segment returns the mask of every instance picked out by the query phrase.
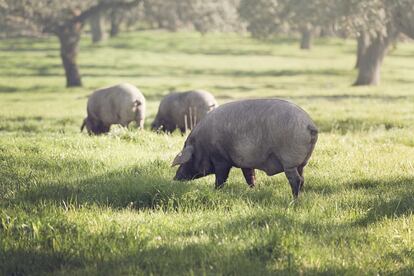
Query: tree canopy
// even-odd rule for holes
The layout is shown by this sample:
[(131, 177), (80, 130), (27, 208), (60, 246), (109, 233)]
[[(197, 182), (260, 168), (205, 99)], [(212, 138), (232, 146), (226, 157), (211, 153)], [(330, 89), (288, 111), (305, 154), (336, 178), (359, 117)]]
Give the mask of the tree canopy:
[(157, 23), (159, 27), (171, 30), (176, 30), (180, 28), (185, 28), (192, 27), (196, 30), (202, 33), (210, 31), (233, 31), (241, 29), (237, 8), (240, 0), (213, 0), (209, 1), (197, 0), (145, 0), (144, 9), (145, 18), (151, 22)]
[(254, 37), (263, 38), (276, 34), (286, 32), (301, 32), (302, 38), (301, 47), (306, 49), (310, 47), (310, 40), (313, 30), (319, 27), (323, 27), (332, 23), (335, 18), (333, 1), (325, 0), (316, 0), (312, 1), (302, 0), (241, 0), (239, 8), (239, 12), (242, 19), (247, 22), (249, 31)]

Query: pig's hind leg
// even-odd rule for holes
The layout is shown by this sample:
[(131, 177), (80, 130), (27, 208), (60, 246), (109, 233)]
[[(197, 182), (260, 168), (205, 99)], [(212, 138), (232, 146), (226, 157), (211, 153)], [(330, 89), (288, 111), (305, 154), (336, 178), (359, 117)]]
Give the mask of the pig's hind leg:
[(242, 171), (245, 179), (248, 185), (252, 188), (255, 186), (255, 170), (250, 168), (242, 168)]
[(305, 165), (300, 165), (297, 169), (299, 174), (301, 178), (300, 191), (302, 191), (304, 185), (304, 181), (303, 170)]
[(285, 169), (285, 174), (291, 186), (293, 196), (296, 198), (298, 197), (301, 186), (303, 186), (304, 180), (302, 176), (300, 174), (297, 167), (295, 167), (293, 168)]

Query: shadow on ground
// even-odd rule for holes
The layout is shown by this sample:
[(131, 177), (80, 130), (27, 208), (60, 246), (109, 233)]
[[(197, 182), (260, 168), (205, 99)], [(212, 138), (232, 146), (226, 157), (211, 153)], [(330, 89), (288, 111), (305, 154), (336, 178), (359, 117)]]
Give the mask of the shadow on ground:
[[(302, 75), (338, 76), (340, 76), (353, 73), (348, 70), (341, 70), (332, 68), (326, 69), (294, 69), (272, 70), (227, 70), (211, 68), (202, 69), (192, 68), (188, 68), (180, 66), (165, 66), (161, 67), (157, 65), (152, 66), (136, 64), (122, 67), (113, 65), (104, 64), (100, 65), (94, 64), (79, 64), (82, 71), (82, 77), (148, 77), (173, 76), (178, 77), (187, 76), (216, 76), (237, 78), (256, 77), (290, 77)], [(65, 76), (60, 65), (54, 65), (40, 66), (35, 64), (15, 65), (15, 66), (24, 68), (29, 71), (17, 73), (19, 77), (42, 76)], [(0, 75), (4, 77), (14, 77), (16, 73), (4, 71)]]
[[(11, 183), (17, 178), (13, 175), (3, 175), (5, 182), (9, 182), (15, 194), (10, 203), (38, 204), (45, 201), (60, 205), (63, 201), (77, 205), (94, 204), (116, 208), (153, 209), (175, 210), (218, 209), (230, 209), (238, 202), (243, 202), (250, 205), (271, 206), (287, 206), (291, 200), (291, 195), (288, 188), (288, 183), (284, 176), (270, 177), (260, 175), (258, 188), (252, 190), (244, 183), (235, 183), (235, 175), (231, 176), (227, 185), (221, 190), (214, 190), (213, 185), (213, 176), (208, 177), (204, 183), (200, 181), (182, 182), (172, 181), (174, 172), (166, 161), (157, 159), (145, 164), (124, 168), (83, 178), (82, 174), (89, 175), (94, 168), (104, 168), (105, 164), (91, 164), (86, 160), (79, 160), (65, 159), (58, 162), (34, 158), (25, 160), (25, 165), (32, 160), (31, 169), (47, 167), (60, 176), (59, 170), (70, 175), (70, 170), (76, 170), (78, 175), (63, 177), (51, 182), (42, 180), (38, 175), (34, 182), (28, 181), (30, 175), (21, 179), (26, 184), (20, 187)], [(359, 223), (365, 224), (372, 223), (387, 217), (407, 215), (414, 211), (412, 203), (414, 199), (414, 178), (387, 179), (381, 180), (363, 179), (356, 183), (347, 183), (339, 185), (317, 181), (312, 177), (308, 177), (302, 197), (313, 196), (330, 197), (342, 192), (343, 189), (366, 190), (368, 196), (360, 205), (369, 211)], [(382, 200), (371, 201), (370, 195), (381, 194)], [(287, 192), (274, 193), (274, 189), (283, 189)], [(17, 166), (20, 161), (16, 159), (13, 166)]]
[[(231, 209), (237, 201), (242, 201), (263, 206), (288, 204), (291, 199), (290, 191), (286, 195), (274, 196), (271, 191), (274, 187), (270, 186), (264, 186), (259, 189), (251, 190), (246, 184), (236, 185), (230, 182), (223, 190), (215, 190), (213, 176), (207, 177), (208, 185), (203, 185), (200, 181), (184, 182), (172, 181), (174, 171), (169, 175), (165, 175), (165, 170), (170, 170), (168, 162), (156, 160), (147, 165), (140, 165), (122, 169), (103, 174), (85, 178), (79, 180), (67, 178), (52, 182), (38, 182), (24, 186), (17, 192), (15, 198), (11, 200), (11, 204), (20, 203), (36, 205), (41, 202), (48, 202), (59, 205), (63, 202), (79, 206), (86, 205), (96, 205), (120, 209), (124, 208), (143, 209), (164, 209), (165, 211), (207, 209)], [(68, 164), (59, 164), (55, 170), (61, 170), (67, 168), (83, 166), (87, 172), (88, 163), (82, 162), (77, 165), (75, 161), (64, 161)], [(41, 164), (37, 164), (32, 166), (40, 168)]]
[(367, 196), (374, 195), (375, 200), (367, 200), (364, 204), (364, 209), (368, 210), (364, 216), (356, 222), (356, 225), (366, 226), (388, 218), (392, 219), (404, 216), (411, 216), (414, 212), (414, 177), (401, 177), (396, 179), (383, 180), (371, 180), (367, 179), (347, 184), (350, 187), (354, 189), (362, 190), (366, 192)]
[[(216, 228), (205, 228), (204, 234), (210, 238), (205, 242), (197, 243), (190, 242), (180, 243), (160, 243), (156, 245), (145, 237), (134, 238), (136, 232), (132, 229), (116, 232), (97, 233), (76, 227), (63, 216), (39, 230), (46, 231), (53, 229), (49, 238), (32, 241), (31, 247), (16, 249), (9, 248), (0, 252), (0, 260), (4, 265), (0, 268), (0, 272), (6, 275), (25, 275), (35, 273), (80, 272), (98, 274), (125, 274), (138, 273), (162, 275), (171, 275), (187, 273), (206, 274), (214, 274), (263, 275), (307, 273), (323, 272), (328, 273), (342, 273), (351, 271), (360, 272), (360, 268), (356, 268), (351, 265), (344, 267), (339, 267), (334, 264), (323, 268), (302, 267), (301, 262), (304, 257), (298, 256), (283, 241), (286, 237), (286, 230), (296, 227), (304, 228), (281, 214), (265, 215), (232, 220)], [(243, 231), (250, 228), (262, 234), (251, 242), (244, 243), (240, 240), (228, 241), (224, 243), (220, 234), (229, 231), (243, 237)], [(187, 232), (183, 231), (176, 238), (198, 237), (200, 232)], [(23, 238), (25, 234), (21, 231), (22, 237), (15, 233), (14, 238)], [(78, 245), (75, 237), (83, 242)], [(266, 225), (270, 225), (270, 229), (264, 231)], [(67, 244), (59, 249), (58, 244)], [(230, 246), (240, 243), (244, 246)], [(34, 231), (28, 227), (27, 232)]]

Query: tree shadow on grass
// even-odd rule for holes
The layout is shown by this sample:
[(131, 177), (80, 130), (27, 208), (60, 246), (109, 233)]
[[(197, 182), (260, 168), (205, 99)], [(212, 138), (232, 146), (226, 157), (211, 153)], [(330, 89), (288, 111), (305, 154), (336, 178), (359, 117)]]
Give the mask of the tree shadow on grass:
[[(135, 231), (127, 231), (100, 233), (85, 231), (71, 234), (62, 232), (71, 224), (67, 221), (60, 221), (60, 225), (50, 224), (48, 229), (54, 229), (53, 235), (48, 239), (42, 240), (37, 243), (33, 241), (24, 248), (3, 250), (0, 255), (3, 265), (0, 269), (5, 275), (18, 275), (65, 272), (67, 273), (84, 272), (100, 274), (134, 274), (139, 273), (161, 275), (180, 275), (192, 272), (196, 274), (253, 275), (295, 274), (299, 272), (343, 272), (349, 270), (345, 268), (337, 268), (333, 265), (327, 268), (320, 269), (301, 267), (300, 256), (295, 256), (293, 252), (283, 244), (285, 233), (275, 228), (253, 240), (246, 243), (236, 239), (233, 244), (239, 244), (244, 246), (232, 246), (232, 242), (224, 242), (220, 234), (224, 230), (239, 236), (245, 230), (255, 226), (256, 218), (248, 218), (226, 223), (223, 230), (211, 229), (205, 233), (210, 237), (203, 242), (193, 242), (189, 236), (198, 237), (198, 233), (187, 234), (181, 232), (178, 237), (187, 240), (182, 243), (165, 243), (161, 241), (157, 244), (149, 243), (149, 239), (144, 237), (134, 238)], [(273, 221), (281, 219), (286, 226), (292, 225), (291, 221), (279, 215), (272, 217)], [(56, 240), (56, 244), (70, 243), (59, 249), (53, 250), (52, 236)], [(71, 243), (79, 248), (70, 248)], [(74, 235), (78, 240), (71, 240)], [(78, 245), (79, 240), (84, 243)], [(109, 246), (112, 250), (106, 250)]]
[(58, 64), (53, 64), (41, 65), (33, 63), (29, 63), (25, 62), (26, 63), (17, 63), (13, 64), (14, 69), (15, 68), (21, 68), (25, 70), (25, 72), (21, 72), (15, 73), (14, 71), (10, 72), (4, 69), (1, 73), (0, 71), (0, 76), (7, 77), (14, 77), (16, 76), (21, 77), (42, 76), (40, 77), (49, 76), (64, 76), (64, 73), (62, 69), (62, 65)]
[[(22, 87), (4, 86), (0, 86), (0, 94), (4, 93), (4, 94), (8, 93), (13, 94), (11, 93), (28, 92), (34, 93), (41, 92), (61, 92), (64, 88), (61, 87), (57, 88), (52, 86), (40, 85), (31, 85), (33, 86)], [(41, 101), (45, 100), (45, 98), (42, 98), (38, 99), (29, 99), (32, 101)]]
[(346, 70), (330, 69), (298, 69), (292, 70), (293, 69), (272, 70), (228, 70), (206, 69), (188, 69), (185, 73), (192, 75), (209, 75), (231, 77), (289, 77), (303, 75), (316, 75), (337, 76), (341, 76), (350, 72)]
[[(85, 231), (74, 235), (78, 240), (73, 240), (73, 246), (79, 246), (73, 250), (67, 245), (60, 250), (54, 250), (49, 246), (39, 246), (34, 243), (20, 249), (10, 249), (0, 252), (0, 259), (3, 265), (0, 271), (7, 275), (19, 275), (63, 272), (72, 274), (78, 272), (98, 274), (144, 274), (167, 275), (199, 274), (242, 275), (269, 275), (314, 274), (325, 273), (329, 275), (350, 273), (359, 274), (369, 271), (375, 272), (375, 267), (361, 268), (350, 263), (340, 266), (334, 263), (327, 263), (318, 267), (304, 266), (305, 258), (296, 254), (289, 245), (287, 234), (294, 228), (307, 229), (307, 226), (296, 223), (280, 214), (267, 215), (269, 216), (253, 216), (236, 220), (231, 220), (223, 225), (211, 228), (206, 226), (202, 235), (208, 239), (200, 239), (200, 232), (179, 232), (177, 238), (177, 242), (158, 240), (160, 241), (148, 243), (155, 237), (148, 238), (144, 237), (135, 238), (133, 230), (116, 232), (100, 233)], [(58, 230), (59, 237), (57, 241), (63, 244), (71, 240), (70, 235), (64, 235)], [(243, 241), (243, 237), (251, 231), (260, 231), (256, 238)], [(304, 232), (318, 239), (324, 234), (318, 229)], [(343, 229), (341, 233), (335, 232), (339, 229), (328, 227), (324, 232), (335, 233), (343, 239), (348, 239), (340, 234), (348, 230)], [(394, 254), (392, 258), (397, 259), (410, 253), (403, 251), (399, 254)], [(269, 230), (263, 231), (268, 224), (272, 225)], [(226, 233), (226, 239), (222, 238), (221, 233)], [(406, 266), (400, 271), (408, 271)], [(386, 255), (381, 258), (390, 258)], [(49, 226), (56, 227), (53, 223)], [(299, 245), (294, 245), (297, 250)], [(275, 227), (276, 222), (279, 227)]]
[(344, 118), (346, 119), (332, 120), (321, 119), (316, 119), (315, 122), (320, 132), (332, 132), (334, 131), (343, 134), (350, 132), (362, 132), (369, 131), (373, 129), (380, 129), (382, 128), (386, 130), (395, 129), (401, 129), (406, 127), (409, 125), (405, 125), (404, 122), (399, 122), (385, 119), (381, 118), (374, 118), (369, 120), (357, 118)]
[[(159, 245), (155, 247), (128, 244), (121, 248), (122, 244), (114, 245), (118, 253), (114, 254), (105, 249), (104, 244), (97, 244), (96, 250), (87, 247), (83, 249), (88, 257), (77, 256), (71, 256), (69, 252), (55, 252), (51, 250), (22, 249), (16, 250), (6, 250), (0, 254), (0, 260), (4, 259), (3, 265), (0, 271), (6, 275), (23, 275), (65, 272), (71, 274), (78, 272), (91, 273), (101, 275), (132, 274), (181, 275), (192, 272), (198, 274), (206, 273), (228, 275), (232, 274), (253, 275), (258, 273), (262, 275), (270, 275), (271, 271), (266, 268), (266, 263), (276, 260), (284, 253), (280, 250), (280, 242), (277, 237), (268, 242), (251, 246), (245, 250), (233, 250), (222, 247), (218, 252), (218, 241), (199, 244), (195, 243), (182, 245)], [(89, 238), (97, 240), (91, 232)], [(108, 237), (102, 237), (105, 241)]]
[[(120, 169), (88, 177), (82, 177), (82, 174), (89, 174), (95, 165), (101, 168), (105, 164), (89, 164), (87, 160), (71, 160), (67, 159), (56, 164), (52, 161), (46, 160), (42, 162), (38, 160), (29, 167), (35, 169), (45, 167), (57, 174), (61, 171), (67, 176), (69, 170), (75, 170), (77, 175), (62, 177), (51, 182), (42, 179), (38, 175), (33, 183), (25, 178), (25, 184), (21, 189), (14, 191), (15, 195), (10, 204), (21, 203), (31, 205), (36, 205), (40, 202), (50, 202), (61, 206), (63, 202), (76, 205), (91, 205), (105, 206), (118, 209), (127, 208), (140, 209), (163, 209), (167, 211), (186, 210), (223, 209), (231, 209), (236, 202), (245, 202), (249, 204), (258, 204), (262, 206), (277, 205), (287, 205), (291, 200), (290, 192), (276, 196), (271, 191), (275, 186), (266, 186), (253, 190), (249, 188), (245, 184), (237, 185), (230, 183), (222, 190), (214, 190), (213, 176), (207, 177), (208, 185), (203, 185), (200, 180), (185, 182), (172, 181), (174, 172), (168, 175), (164, 172), (172, 170), (166, 161), (156, 160), (140, 165)], [(17, 181), (10, 176), (9, 182)], [(288, 185), (286, 180), (283, 185)], [(15, 163), (20, 161), (15, 159)]]
[[(135, 73), (132, 73), (130, 67), (114, 68), (107, 65), (95, 65), (81, 64), (79, 69), (92, 69), (95, 71), (84, 70), (82, 74), (85, 77), (132, 77), (175, 76), (177, 77), (200, 76), (204, 75), (209, 76), (216, 76), (237, 78), (256, 77), (291, 77), (303, 75), (337, 76), (341, 76), (351, 73), (347, 70), (331, 69), (303, 69), (263, 70), (223, 70), (211, 68), (200, 69), (194, 68), (185, 68), (177, 66), (171, 66), (165, 67), (144, 65), (145, 67), (136, 64), (134, 68)], [(55, 70), (55, 68), (32, 66), (31, 71), (33, 72), (17, 74), (20, 76), (63, 76), (62, 72)], [(6, 72), (0, 75), (12, 77), (13, 75)]]
[[(288, 188), (288, 181), (283, 177), (279, 178), (263, 176), (258, 179), (259, 187), (255, 189), (249, 189), (244, 183), (235, 185), (234, 180), (230, 179), (224, 189), (218, 190), (213, 189), (213, 177), (206, 178), (208, 185), (204, 185), (200, 180), (188, 182), (179, 182), (171, 180), (174, 174), (166, 161), (157, 159), (144, 164), (123, 168), (82, 178), (82, 174), (89, 175), (94, 168), (101, 170), (105, 167), (104, 163), (97, 164), (84, 159), (66, 159), (57, 161), (34, 158), (38, 153), (29, 148), (20, 150), (30, 153), (29, 158), (25, 155), (15, 160), (5, 156), (15, 167), (22, 161), (34, 171), (46, 168), (54, 174), (53, 181), (43, 180), (41, 175), (35, 177), (34, 182), (28, 181), (31, 176), (16, 178), (12, 174), (4, 180), (11, 183), (22, 180), (27, 184), (17, 190), (9, 191), (15, 193), (15, 197), (11, 199), (11, 203), (37, 204), (44, 201), (60, 205), (63, 202), (81, 205), (95, 204), (114, 208), (157, 209), (171, 210), (230, 209), (238, 202), (263, 206), (287, 206), (291, 200), (291, 195)], [(363, 189), (372, 194), (377, 193), (383, 195), (383, 200), (371, 202), (368, 196), (362, 207), (368, 210), (367, 216), (358, 223), (371, 223), (386, 217), (406, 215), (414, 211), (412, 203), (414, 199), (414, 178), (403, 178), (398, 179), (381, 181), (363, 179), (357, 183), (345, 183), (339, 187), (333, 186), (329, 183), (323, 183), (311, 184), (314, 180), (310, 178), (305, 185), (303, 196), (313, 193), (325, 197), (340, 193), (345, 189)], [(274, 194), (275, 185), (287, 191)], [(57, 177), (63, 172), (66, 177)], [(69, 174), (72, 169), (76, 174)]]
[[(183, 45), (171, 43), (161, 42), (153, 42), (157, 44), (152, 44), (148, 43), (145, 45), (141, 44), (138, 48), (136, 44), (132, 44), (129, 42), (124, 42), (120, 41), (107, 46), (110, 48), (128, 50), (139, 50), (143, 52), (160, 53), (169, 53), (171, 54), (175, 53), (191, 55), (224, 56), (270, 56), (274, 53), (272, 49), (237, 49), (229, 47), (224, 47), (220, 49), (215, 49), (204, 47), (195, 47), (194, 48), (194, 44), (187, 44)], [(158, 45), (155, 48), (154, 45)], [(193, 47), (187, 47), (192, 45)]]
[(299, 96), (284, 95), (288, 98), (296, 99), (317, 100), (325, 100), (332, 101), (349, 100), (347, 99), (356, 100), (379, 100), (387, 102), (391, 101), (410, 100), (414, 100), (414, 97), (408, 96), (402, 96), (380, 95), (374, 95), (370, 94), (354, 95), (341, 94), (339, 95), (297, 95)]
[(11, 93), (18, 92), (19, 90), (19, 88), (7, 85), (0, 85), (0, 93)]
[(414, 212), (414, 177), (402, 177), (398, 179), (386, 180), (363, 180), (348, 184), (351, 188), (364, 190), (369, 194), (379, 195), (380, 200), (376, 199), (373, 201), (368, 201), (364, 204), (368, 211), (364, 217), (356, 221), (356, 225), (366, 226), (387, 218), (398, 218), (404, 216), (411, 216)]
[[(254, 90), (256, 88), (244, 85), (222, 86), (224, 85), (216, 85), (212, 87), (214, 88), (212, 89), (219, 90), (228, 90), (235, 91), (233, 90), (240, 92), (246, 92)], [(218, 95), (218, 98), (227, 98), (230, 96), (222, 95)]]
[(48, 52), (58, 51), (60, 49), (58, 48), (49, 47), (33, 48), (35, 47), (31, 48), (26, 46), (27, 44), (23, 46), (22, 47), (23, 43), (22, 45), (18, 45), (2, 47), (1, 46), (0, 50), (4, 52), (45, 52), (45, 53)]
[(0, 116), (0, 132), (9, 132), (32, 133), (61, 133), (66, 131), (70, 131), (72, 126), (76, 125), (78, 130), (81, 123), (75, 119), (71, 117), (61, 118), (57, 119), (48, 117), (38, 116), (24, 116), (10, 117)]
[[(266, 96), (266, 98), (275, 98), (291, 100), (291, 101), (300, 100), (317, 101), (324, 100), (334, 102), (349, 100), (365, 100), (370, 101), (374, 100), (386, 102), (395, 101), (414, 101), (414, 97), (410, 96), (402, 95), (399, 96), (366, 94), (354, 95), (341, 94), (335, 95), (320, 95), (316, 94), (308, 95), (309, 94), (293, 95), (281, 93), (273, 96)], [(279, 83), (278, 85), (272, 84), (265, 84), (260, 87), (250, 86), (245, 85), (241, 86), (233, 85), (235, 86), (229, 86), (217, 85), (213, 86), (213, 90), (224, 91), (229, 91), (228, 94), (221, 93), (215, 98), (224, 99), (232, 99), (241, 98), (238, 96), (231, 93), (234, 92), (251, 92), (260, 89), (272, 89), (276, 90), (285, 89), (284, 85)], [(247, 97), (243, 97), (246, 99), (251, 98), (259, 98), (256, 96), (252, 97), (251, 95)]]
[[(295, 250), (289, 246), (289, 233), (302, 233), (318, 241), (323, 237), (328, 243), (354, 240), (358, 233), (349, 228), (347, 222), (343, 225), (317, 222), (319, 221), (306, 222), (284, 215), (282, 211), (259, 209), (249, 215), (226, 219), (222, 222), (193, 227), (189, 230), (181, 229), (175, 238), (177, 242), (168, 241), (165, 243), (161, 237), (157, 243), (149, 242), (156, 236), (135, 238), (135, 230), (127, 231), (100, 233), (85, 231), (77, 233), (69, 221), (59, 221), (49, 224), (55, 229), (53, 233), (59, 235), (57, 241), (62, 243), (73, 235), (79, 239), (73, 244), (81, 247), (72, 253), (67, 247), (56, 251), (46, 244), (40, 247), (36, 243), (30, 244), (27, 248), (15, 250), (9, 249), (0, 253), (0, 260), (4, 259), (3, 274), (17, 273), (24, 274), (60, 272), (91, 272), (99, 274), (139, 273), (163, 275), (175, 275), (192, 272), (198, 274), (208, 273), (215, 274), (259, 275), (290, 274), (304, 273), (309, 274), (317, 273), (340, 274), (353, 272), (359, 274), (368, 269), (375, 273), (375, 267), (361, 268), (350, 263), (340, 266), (336, 263), (328, 263), (319, 267), (302, 266), (306, 259), (302, 256), (295, 255)], [(406, 250), (392, 255), (394, 259), (408, 256)], [(255, 238), (243, 240), (250, 232), (259, 233)], [(74, 231), (71, 235), (64, 232), (68, 227)], [(78, 241), (85, 241), (86, 244), (78, 245)], [(361, 236), (361, 243), (366, 242), (365, 238)], [(382, 258), (391, 258), (386, 253)], [(293, 248), (301, 247), (300, 243)], [(390, 273), (395, 268), (390, 267)], [(406, 267), (400, 271), (407, 271)], [(226, 239), (221, 235), (225, 233)], [(108, 251), (109, 246), (112, 250)]]
[(26, 249), (20, 248), (22, 249), (7, 249), (0, 253), (0, 262), (3, 264), (0, 267), (0, 274), (5, 275), (37, 275), (55, 272), (64, 267), (70, 267), (75, 270), (79, 267), (81, 267), (84, 262), (80, 257), (70, 256), (67, 254), (56, 252), (51, 251), (53, 250), (41, 250), (33, 248), (31, 249), (26, 248)]
[(279, 197), (272, 196), (272, 193), (266, 192), (271, 188), (253, 191), (244, 185), (233, 185), (220, 190), (215, 190), (212, 185), (205, 185), (195, 182), (180, 182), (174, 181), (170, 178), (151, 173), (152, 165), (133, 167), (110, 173), (96, 176), (78, 181), (67, 181), (63, 180), (52, 183), (44, 183), (20, 192), (12, 202), (19, 202), (31, 205), (36, 205), (40, 202), (50, 202), (61, 206), (63, 202), (77, 206), (90, 205), (104, 206), (119, 209), (130, 208), (138, 210), (153, 209), (162, 209), (167, 212), (180, 210), (184, 211), (199, 210), (231, 209), (238, 202), (249, 202), (249, 204), (259, 204), (263, 206), (288, 204), (291, 199), (290, 193)]
[(63, 202), (74, 203), (75, 205), (94, 204), (116, 208), (128, 208), (132, 207), (137, 209), (152, 208), (174, 204), (174, 200), (188, 188), (186, 185), (175, 185), (163, 177), (155, 175), (150, 176), (150, 165), (148, 166), (138, 166), (111, 172), (104, 174), (78, 180), (74, 179), (63, 179), (50, 183), (42, 183), (25, 191), (20, 192), (16, 198), (16, 201), (35, 204), (42, 201), (50, 202), (60, 204)]
[(341, 184), (340, 187), (329, 185), (329, 183), (320, 183), (316, 186), (312, 185), (305, 185), (305, 192), (313, 192), (325, 196), (329, 196), (342, 193), (346, 190), (351, 190), (361, 191), (367, 195), (359, 204), (361, 209), (367, 210), (366, 214), (361, 218), (352, 223), (352, 225), (359, 226), (366, 226), (377, 222), (387, 218), (398, 218), (404, 216), (408, 216), (414, 213), (414, 177), (401, 177), (396, 179), (386, 179), (382, 180), (374, 179), (362, 179), (357, 181)]
[[(113, 66), (106, 64), (80, 64), (80, 69), (83, 77), (124, 77), (128, 78), (145, 77), (152, 77), (173, 76), (177, 77), (200, 76), (216, 76), (237, 78), (256, 77), (291, 77), (304, 75), (313, 76), (342, 76), (350, 73), (350, 70), (326, 69), (294, 69), (272, 70), (222, 70), (214, 68), (184, 68), (181, 66), (154, 66), (137, 64), (125, 66)], [(14, 64), (15, 67), (25, 68), (25, 72), (18, 73), (18, 77), (30, 77), (34, 76), (51, 77), (61, 77), (65, 75), (60, 64), (52, 64), (41, 66), (34, 64)], [(0, 75), (6, 77), (13, 77), (16, 75), (12, 72), (3, 71)], [(16, 92), (6, 88), (7, 91)], [(245, 90), (241, 86), (240, 90)]]

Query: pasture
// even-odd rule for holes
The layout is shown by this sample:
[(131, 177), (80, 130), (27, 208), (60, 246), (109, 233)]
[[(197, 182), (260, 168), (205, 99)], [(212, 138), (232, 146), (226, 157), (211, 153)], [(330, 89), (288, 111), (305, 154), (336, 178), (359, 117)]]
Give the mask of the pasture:
[[(88, 36), (82, 40), (79, 62), (84, 88), (64, 89), (64, 76), (56, 39), (9, 39), (0, 41), (0, 230), (0, 274), (19, 275), (45, 274), (100, 275), (136, 274), (181, 275), (355, 274), (413, 274), (414, 268), (414, 43), (400, 43), (384, 61), (381, 86), (375, 87), (351, 87), (354, 80), (355, 44), (353, 40), (319, 39), (311, 51), (298, 50), (297, 40), (285, 38), (261, 41), (233, 34), (200, 34), (186, 32), (172, 33), (148, 31), (127, 33), (98, 45), (92, 45)], [(318, 125), (320, 132), (318, 143), (305, 173), (305, 188), (298, 201), (293, 203), (289, 184), (283, 174), (271, 178), (259, 172), (256, 188), (250, 189), (245, 183), (240, 170), (233, 169), (223, 190), (214, 190), (214, 176), (190, 182), (172, 181), (176, 169), (169, 166), (186, 139), (178, 133), (168, 135), (151, 133), (149, 126), (156, 113), (160, 99), (171, 90), (183, 90), (201, 87), (212, 92), (220, 104), (237, 99), (277, 97), (291, 100), (305, 109)], [(87, 96), (93, 89), (127, 81), (139, 87), (148, 100), (146, 130), (113, 128), (109, 135), (94, 138), (78, 131), (86, 112)]]

